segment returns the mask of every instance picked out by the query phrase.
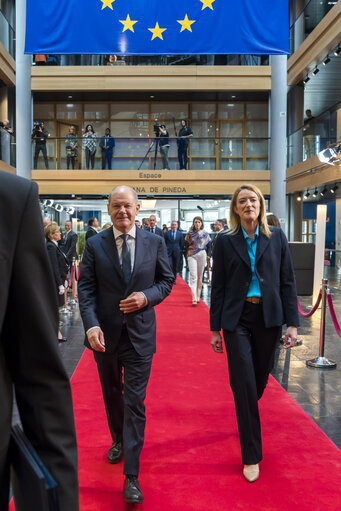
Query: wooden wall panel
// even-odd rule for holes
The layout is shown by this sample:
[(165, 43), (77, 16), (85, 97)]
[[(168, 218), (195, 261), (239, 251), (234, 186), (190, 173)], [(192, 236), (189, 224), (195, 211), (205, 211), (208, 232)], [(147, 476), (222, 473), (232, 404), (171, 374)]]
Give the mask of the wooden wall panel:
[(8, 164), (1, 160), (0, 161), (0, 170), (3, 171), (8, 172), (12, 174), (16, 174), (16, 168)]
[(15, 62), (13, 58), (0, 41), (0, 78), (6, 85), (11, 86), (15, 86)]
[(207, 91), (211, 90), (236, 91), (266, 91), (271, 89), (271, 66), (116, 66), (58, 66), (44, 67), (32, 67), (32, 91), (77, 91), (150, 90), (156, 91), (187, 90)]
[(299, 192), (326, 184), (332, 184), (339, 181), (341, 173), (341, 164), (340, 162), (335, 165), (321, 164), (317, 156), (315, 156), (301, 163), (287, 169), (287, 180), (286, 190), (288, 194), (291, 193)]

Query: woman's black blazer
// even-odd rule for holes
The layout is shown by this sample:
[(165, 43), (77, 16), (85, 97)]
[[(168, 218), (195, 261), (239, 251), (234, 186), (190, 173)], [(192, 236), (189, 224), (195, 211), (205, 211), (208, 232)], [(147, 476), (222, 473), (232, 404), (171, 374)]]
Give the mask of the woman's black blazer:
[[(236, 327), (240, 319), (252, 276), (250, 260), (247, 249), (247, 245), (241, 229), (235, 235), (228, 232), (220, 233), (215, 242), (211, 295), (210, 326), (212, 331), (218, 331), (222, 329), (233, 331)], [(285, 235), (280, 228), (271, 227), (271, 238), (266, 237), (260, 230), (257, 245), (255, 267), (255, 271), (260, 284), (263, 306), (264, 323), (267, 328), (281, 325), (285, 323), (289, 326), (299, 326), (296, 288), (293, 268), (288, 243)]]
[(65, 256), (59, 248), (55, 243), (51, 241), (47, 241), (46, 245), (51, 265), (57, 288), (62, 285), (64, 285), (65, 280), (67, 272), (67, 264)]

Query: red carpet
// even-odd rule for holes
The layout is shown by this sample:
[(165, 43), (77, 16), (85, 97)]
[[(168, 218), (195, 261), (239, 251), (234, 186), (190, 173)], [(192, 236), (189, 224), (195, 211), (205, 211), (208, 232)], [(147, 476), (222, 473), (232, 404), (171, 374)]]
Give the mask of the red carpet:
[[(241, 471), (240, 450), (232, 396), (228, 386), (226, 356), (213, 353), (209, 344), (208, 309), (204, 303), (192, 308), (189, 287), (179, 278), (171, 294), (157, 309), (158, 332), (157, 345), (147, 396), (147, 422), (145, 446), (142, 452), (140, 481), (146, 502), (138, 507), (141, 511), (232, 510), (341, 510), (341, 455), (339, 450), (272, 377), (261, 403), (264, 460), (260, 463), (261, 477), (256, 483), (250, 484), (243, 479)], [(111, 466), (106, 463), (106, 452), (110, 442), (96, 369), (92, 354), (86, 351), (72, 378), (72, 382), (79, 449), (79, 467), (81, 511), (115, 511), (131, 509), (122, 502), (121, 492), (123, 483), (122, 464)]]
[[(157, 353), (154, 358), (146, 405), (147, 411), (146, 441), (142, 452), (140, 481), (146, 502), (136, 508), (142, 511), (172, 511), (257, 510), (261, 511), (322, 510), (335, 511), (341, 509), (341, 455), (339, 450), (272, 377), (261, 403), (264, 460), (260, 464), (261, 475), (259, 480), (251, 485), (243, 479), (239, 442), (232, 397), (228, 384), (226, 356), (213, 353), (209, 344), (208, 309), (204, 303), (192, 308), (189, 287), (179, 278), (171, 294), (157, 309), (158, 330)], [(92, 354), (86, 349), (72, 379), (72, 383), (79, 450), (80, 511), (127, 511), (133, 508), (124, 503), (121, 495), (123, 483), (122, 464), (111, 466), (106, 463), (106, 451), (111, 441), (107, 426), (97, 373)]]

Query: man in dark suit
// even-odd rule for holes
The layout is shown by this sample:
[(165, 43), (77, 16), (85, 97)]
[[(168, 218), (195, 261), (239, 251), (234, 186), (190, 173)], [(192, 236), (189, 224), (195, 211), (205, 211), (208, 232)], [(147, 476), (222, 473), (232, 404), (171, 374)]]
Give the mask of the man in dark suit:
[[(105, 230), (87, 241), (82, 263), (78, 287), (80, 308), (86, 334), (85, 346), (93, 350), (100, 378), (109, 427), (113, 442), (107, 454), (108, 463), (118, 463), (122, 458), (124, 450), (124, 473), (126, 477), (123, 490), (123, 497), (127, 503), (143, 503), (143, 495), (138, 482), (139, 464), (139, 457), (144, 441), (145, 415), (144, 401), (154, 352), (156, 347), (156, 326), (154, 306), (158, 304), (170, 293), (174, 278), (169, 266), (164, 239), (136, 227), (135, 218), (140, 208), (135, 190), (126, 186), (119, 186), (109, 194), (108, 210), (114, 228)], [(124, 391), (122, 397), (122, 366), (124, 370)]]
[(97, 234), (98, 232), (97, 230), (99, 226), (99, 222), (97, 218), (95, 217), (90, 217), (88, 221), (88, 228), (86, 232), (86, 236), (85, 237), (86, 241), (91, 237)]
[(156, 224), (156, 219), (155, 215), (151, 215), (149, 218), (149, 227), (146, 227), (146, 230), (155, 234), (159, 236), (163, 237), (163, 232)]
[(78, 511), (77, 452), (71, 394), (69, 382), (61, 360), (57, 342), (58, 320), (57, 300), (52, 272), (47, 255), (36, 183), (0, 171), (0, 214), (10, 220), (3, 223), (0, 233), (0, 436), (0, 510), (8, 509), (10, 452), (9, 447), (14, 387), (19, 412), (24, 431), (58, 484), (59, 489), (60, 509), (64, 511)]
[(61, 240), (59, 244), (60, 248), (65, 255), (68, 263), (70, 266), (72, 263), (72, 259), (77, 257), (77, 251), (76, 247), (78, 238), (77, 234), (72, 230), (72, 221), (65, 221), (65, 231)]
[(165, 232), (164, 238), (166, 243), (168, 256), (170, 265), (172, 269), (175, 280), (179, 268), (179, 264), (183, 249), (184, 245), (184, 237), (182, 233), (178, 229), (178, 221), (172, 221), (171, 226), (171, 230)]

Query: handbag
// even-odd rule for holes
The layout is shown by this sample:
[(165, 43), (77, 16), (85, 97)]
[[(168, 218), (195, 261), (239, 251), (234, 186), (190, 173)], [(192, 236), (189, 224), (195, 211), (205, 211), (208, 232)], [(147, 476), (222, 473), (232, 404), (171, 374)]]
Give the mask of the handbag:
[(58, 492), (58, 486), (56, 482), (41, 460), (33, 446), (27, 438), (18, 424), (12, 427), (11, 432), (10, 449), (11, 481), (16, 511), (60, 511)]

